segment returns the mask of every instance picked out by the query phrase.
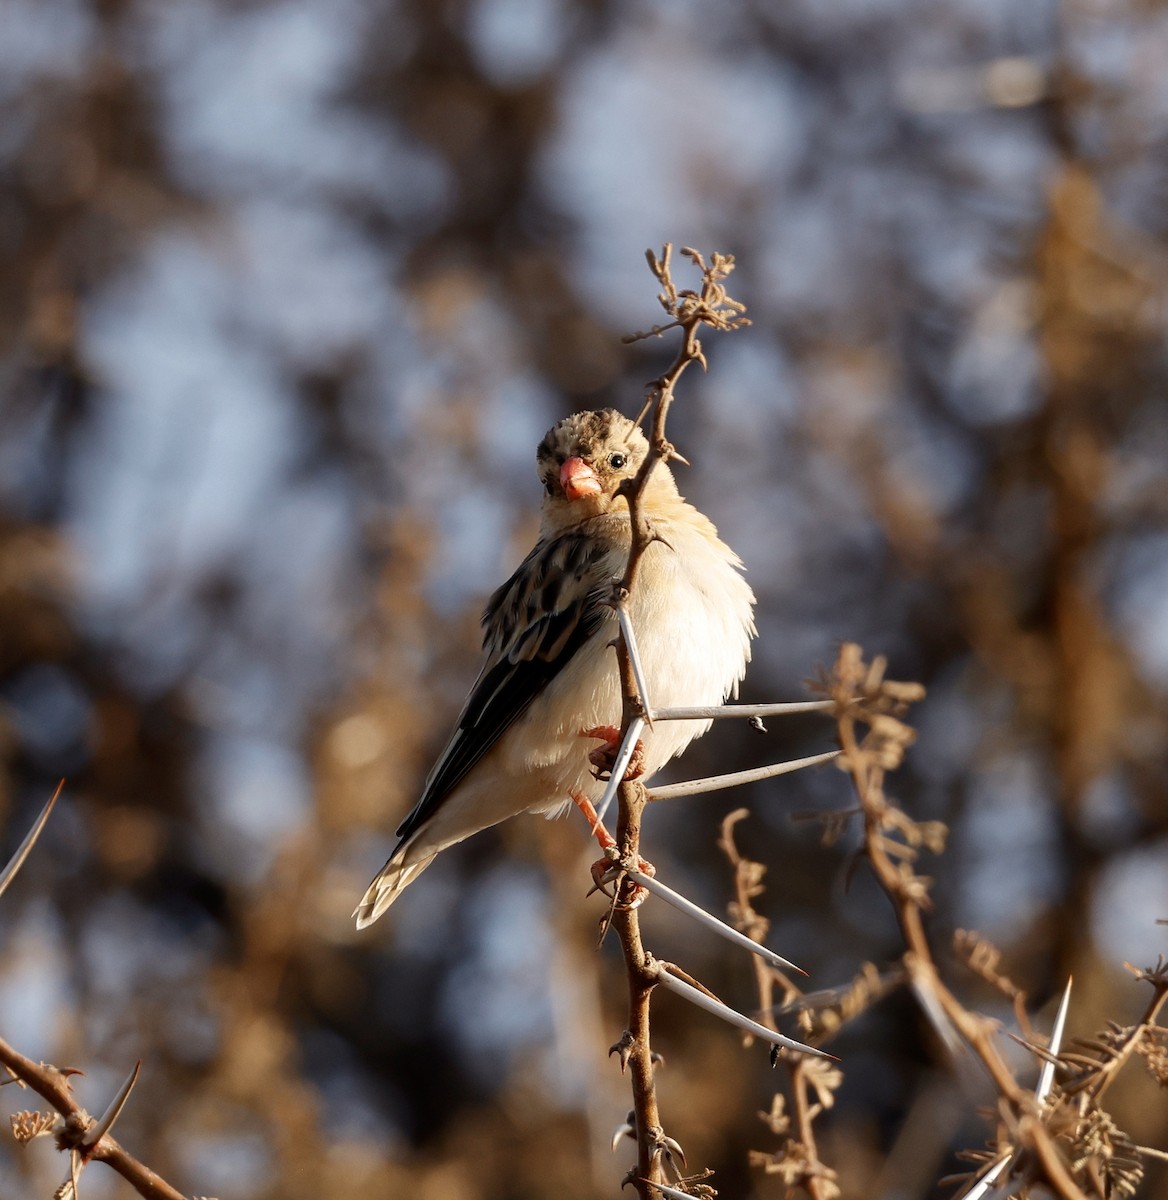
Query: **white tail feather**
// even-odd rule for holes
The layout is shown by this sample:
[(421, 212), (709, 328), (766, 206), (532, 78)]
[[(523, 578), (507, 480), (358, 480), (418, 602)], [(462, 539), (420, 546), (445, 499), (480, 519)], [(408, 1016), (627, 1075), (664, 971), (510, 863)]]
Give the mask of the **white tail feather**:
[(410, 862), (404, 861), (395, 854), (385, 865), (372, 882), (353, 914), (358, 929), (363, 929), (378, 919), (390, 906), (406, 886), (410, 883), (433, 861), (434, 855)]

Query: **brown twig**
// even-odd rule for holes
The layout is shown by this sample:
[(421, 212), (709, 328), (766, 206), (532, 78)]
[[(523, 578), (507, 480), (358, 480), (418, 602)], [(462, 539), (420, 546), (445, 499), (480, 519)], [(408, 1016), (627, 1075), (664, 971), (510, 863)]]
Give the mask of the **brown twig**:
[(1147, 971), (1133, 970), (1137, 977), (1153, 985), (1153, 993), (1139, 1021), (1118, 1033), (1112, 1045), (1097, 1044), (1097, 1057), (1072, 1054), (1063, 1055), (1064, 1061), (1078, 1066), (1079, 1070), (1063, 1083), (1063, 1093), (1069, 1095), (1082, 1094), (1084, 1108), (1087, 1103), (1098, 1104), (1103, 1094), (1132, 1056), (1140, 1052), (1149, 1036), (1157, 1029), (1157, 1019), (1160, 1011), (1168, 997), (1168, 969), (1162, 961), (1158, 968)]
[[(671, 246), (666, 244), (660, 258), (647, 251), (648, 264), (663, 288), (658, 299), (672, 319), (668, 324), (625, 338), (629, 342), (680, 327), (683, 342), (667, 372), (650, 384), (648, 397), (639, 419), (652, 412), (649, 451), (636, 476), (621, 486), (630, 512), (631, 546), (625, 573), (614, 593), (614, 606), (627, 609), (643, 555), (657, 538), (642, 508), (642, 496), (647, 480), (658, 463), (683, 460), (666, 437), (666, 422), (677, 382), (688, 367), (706, 362), (698, 334), (703, 324), (717, 330), (731, 330), (747, 323), (742, 305), (728, 297), (722, 282), (733, 269), (733, 258), (714, 253), (708, 266), (699, 252), (686, 248), (682, 252), (702, 273), (701, 291), (678, 291), (671, 276)], [(617, 1046), (623, 1067), (627, 1065), (631, 1078), (638, 1157), (635, 1185), (643, 1200), (657, 1195), (651, 1184), (663, 1183), (664, 1138), (655, 1091), (650, 1036), (650, 996), (658, 978), (654, 963), (642, 944), (637, 908), (618, 902), (610, 922), (620, 941), (628, 982), (628, 1027)], [(646, 802), (646, 790), (634, 781), (620, 784), (617, 843), (622, 862), (638, 864), (642, 813)], [(633, 719), (647, 716), (647, 699), (639, 691), (630, 654), (622, 636), (617, 645), (622, 692), (622, 732), (627, 732)], [(636, 885), (626, 877), (617, 888), (620, 900), (631, 899)]]
[[(858, 645), (844, 644), (824, 688), (837, 704), (836, 724), (842, 753), (841, 764), (849, 775), (861, 808), (863, 823), (863, 853), (894, 909), (906, 946), (902, 960), (910, 982), (928, 1010), (949, 1023), (985, 1067), (1000, 1095), (1017, 1144), (1031, 1153), (1037, 1170), (1059, 1200), (1087, 1200), (1062, 1156), (1033, 1094), (1021, 1086), (998, 1050), (991, 1021), (968, 1010), (941, 981), (926, 934), (923, 915), (929, 903), (929, 880), (913, 872), (914, 847), (892, 840), (892, 832), (902, 832), (911, 822), (885, 798), (883, 784), (886, 771), (897, 767), (915, 734), (901, 719), (910, 704), (924, 695), (922, 687), (885, 680), (883, 659), (865, 665)], [(867, 725), (867, 733), (861, 737), (859, 726)]]
[[(787, 1187), (803, 1187), (813, 1200), (835, 1200), (840, 1195), (835, 1172), (820, 1160), (813, 1120), (831, 1101), (830, 1084), (843, 1080), (839, 1068), (800, 1056), (781, 1056), (790, 1073), (795, 1133), (778, 1155), (753, 1154), (752, 1160), (773, 1172), (781, 1162)], [(729, 909), (735, 927), (759, 943), (766, 937), (771, 922), (754, 908), (752, 900), (762, 893), (765, 866), (741, 855), (734, 838), (734, 827), (750, 813), (744, 808), (733, 811), (724, 818), (718, 843), (734, 870), (735, 898)], [(777, 1030), (774, 1018), (776, 982), (783, 987), (787, 1000), (799, 994), (798, 989), (780, 973), (755, 957), (753, 961), (761, 1022)], [(769, 1121), (775, 1131), (786, 1132), (790, 1122), (783, 1117), (781, 1097), (777, 1097)], [(811, 1100), (813, 1089), (819, 1100)]]
[(73, 1094), (67, 1073), (49, 1064), (33, 1062), (0, 1038), (0, 1061), (14, 1077), (34, 1090), (65, 1119), (57, 1135), (57, 1144), (60, 1149), (79, 1155), (82, 1162), (92, 1160), (103, 1161), (130, 1183), (140, 1195), (151, 1200), (186, 1200), (185, 1196), (127, 1151), (109, 1133), (103, 1134), (92, 1147), (86, 1143), (87, 1133), (97, 1121), (78, 1103)]
[[(58, 1149), (69, 1153), (71, 1195), (77, 1200), (77, 1178), (84, 1165), (93, 1160), (104, 1161), (149, 1200), (185, 1200), (184, 1196), (129, 1153), (110, 1135), (109, 1130), (120, 1114), (137, 1079), (141, 1063), (137, 1065), (102, 1118), (96, 1120), (75, 1100), (69, 1080), (77, 1071), (63, 1070), (46, 1063), (35, 1063), (0, 1038), (0, 1062), (14, 1081), (35, 1091), (53, 1107), (60, 1120), (51, 1114), (21, 1113), (13, 1117), (13, 1135), (22, 1143), (49, 1132), (55, 1132)], [(35, 845), (64, 787), (62, 779), (18, 850), (0, 874), (0, 892), (4, 891), (13, 880)]]

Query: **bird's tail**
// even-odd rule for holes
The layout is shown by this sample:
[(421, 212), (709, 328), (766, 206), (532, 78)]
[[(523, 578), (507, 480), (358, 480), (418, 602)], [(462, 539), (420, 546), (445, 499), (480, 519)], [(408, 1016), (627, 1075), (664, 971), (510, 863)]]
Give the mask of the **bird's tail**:
[(433, 860), (434, 854), (411, 861), (407, 861), (395, 853), (373, 880), (353, 914), (358, 929), (363, 929), (378, 919), (391, 905), (403, 889), (417, 877)]

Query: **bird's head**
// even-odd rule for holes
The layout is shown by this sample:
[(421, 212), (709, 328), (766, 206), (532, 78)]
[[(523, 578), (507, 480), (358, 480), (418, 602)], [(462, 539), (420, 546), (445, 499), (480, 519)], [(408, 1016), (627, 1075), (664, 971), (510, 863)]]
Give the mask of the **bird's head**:
[[(545, 530), (557, 531), (618, 508), (627, 509), (626, 501), (616, 494), (622, 483), (636, 475), (649, 450), (648, 442), (640, 427), (612, 408), (575, 414), (562, 420), (547, 433), (537, 449), (537, 470), (545, 491), (543, 513)], [(668, 476), (668, 468), (661, 464), (654, 472), (653, 484), (659, 475)]]

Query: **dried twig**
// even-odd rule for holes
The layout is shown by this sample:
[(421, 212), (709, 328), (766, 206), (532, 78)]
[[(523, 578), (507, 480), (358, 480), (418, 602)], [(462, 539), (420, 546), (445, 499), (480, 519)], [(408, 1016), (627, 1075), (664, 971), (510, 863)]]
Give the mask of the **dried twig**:
[[(137, 1064), (101, 1117), (95, 1120), (75, 1099), (69, 1077), (81, 1072), (32, 1061), (0, 1038), (0, 1063), (14, 1080), (36, 1092), (52, 1106), (54, 1113), (19, 1112), (12, 1119), (12, 1134), (21, 1144), (49, 1132), (55, 1133), (58, 1148), (70, 1155), (70, 1177), (57, 1194), (67, 1194), (76, 1200), (79, 1173), (90, 1160), (104, 1161), (148, 1200), (186, 1200), (183, 1195), (127, 1151), (109, 1133), (119, 1117), (138, 1078), (141, 1062)], [(0, 877), (0, 895), (11, 883), (38, 839), (63, 788), (63, 779)]]
[[(64, 1119), (57, 1131), (57, 1146), (70, 1154), (71, 1161), (79, 1167), (91, 1160), (104, 1162), (131, 1184), (141, 1196), (154, 1200), (187, 1200), (181, 1193), (123, 1148), (108, 1132), (112, 1119), (106, 1123), (104, 1132), (94, 1132), (102, 1126), (75, 1100), (68, 1076), (74, 1072), (67, 1072), (45, 1063), (34, 1063), (0, 1038), (0, 1064), (49, 1103)], [(111, 1107), (113, 1119), (120, 1113), (128, 1087), (124, 1087)], [(136, 1067), (130, 1081), (137, 1077)]]
[(883, 659), (866, 664), (858, 646), (845, 643), (830, 674), (820, 686), (837, 704), (836, 721), (842, 754), (841, 765), (850, 776), (860, 807), (863, 823), (863, 853), (883, 890), (891, 900), (906, 946), (901, 962), (925, 1012), (948, 1041), (955, 1031), (985, 1067), (1001, 1098), (1001, 1111), (1009, 1125), (1014, 1146), (1027, 1152), (1034, 1171), (1059, 1200), (1086, 1200), (1086, 1194), (1062, 1154), (1037, 1098), (1020, 1085), (996, 1045), (994, 1023), (968, 1010), (941, 980), (924, 928), (923, 914), (928, 906), (930, 881), (912, 870), (917, 855), (913, 842), (927, 840), (907, 817), (889, 802), (883, 791), (884, 775), (898, 765), (916, 734), (903, 720), (909, 705), (924, 696), (921, 686), (885, 680)]
[[(789, 1070), (794, 1103), (795, 1137), (787, 1136), (791, 1125), (781, 1093), (775, 1095), (770, 1114), (760, 1114), (775, 1134), (786, 1138), (778, 1153), (751, 1152), (751, 1162), (772, 1174), (779, 1174), (790, 1191), (801, 1187), (815, 1200), (835, 1200), (840, 1195), (835, 1172), (820, 1160), (813, 1123), (816, 1116), (833, 1103), (833, 1094), (844, 1078), (838, 1068), (800, 1056), (782, 1056)], [(750, 814), (748, 809), (737, 809), (723, 820), (719, 844), (734, 870), (735, 898), (729, 909), (736, 926), (754, 941), (761, 941), (769, 929), (769, 921), (754, 908), (753, 900), (763, 892), (764, 866), (740, 854), (733, 832), (738, 823)], [(761, 1021), (774, 1028), (774, 987), (782, 987), (789, 1000), (799, 995), (797, 988), (780, 972), (755, 959), (754, 967)]]
[[(632, 541), (626, 569), (613, 597), (623, 631), (617, 647), (623, 699), (622, 722), (625, 743), (631, 747), (637, 736), (634, 725), (650, 717), (643, 673), (634, 664), (635, 640), (628, 636), (628, 603), (644, 554), (656, 537), (642, 508), (643, 488), (656, 465), (680, 457), (666, 436), (666, 422), (677, 382), (693, 363), (707, 366), (698, 333), (703, 325), (716, 330), (730, 330), (745, 324), (744, 306), (729, 298), (722, 282), (733, 269), (733, 258), (714, 254), (709, 266), (695, 250), (682, 250), (703, 274), (700, 291), (678, 291), (671, 274), (671, 245), (666, 245), (660, 258), (648, 253), (649, 266), (663, 287), (658, 299), (672, 320), (646, 334), (634, 334), (630, 340), (657, 335), (672, 327), (682, 329), (682, 344), (671, 366), (652, 384), (640, 419), (651, 411), (650, 449), (636, 476), (620, 488), (629, 506)], [(618, 884), (611, 925), (620, 940), (628, 982), (628, 1026), (618, 1046), (631, 1075), (639, 1162), (633, 1179), (643, 1200), (654, 1195), (653, 1187), (663, 1184), (663, 1138), (654, 1083), (650, 1039), (649, 998), (662, 975), (642, 943), (637, 909), (630, 904), (638, 884), (626, 873)], [(609, 788), (618, 791), (620, 802), (616, 836), (619, 861), (635, 869), (639, 863), (641, 819), (647, 799), (646, 789), (636, 782), (622, 782), (623, 770), (617, 762)]]

